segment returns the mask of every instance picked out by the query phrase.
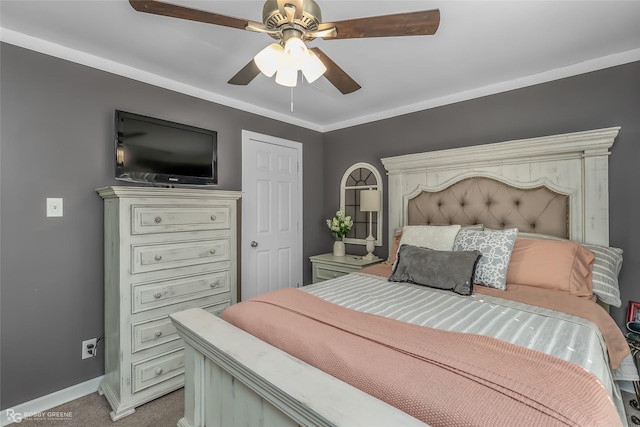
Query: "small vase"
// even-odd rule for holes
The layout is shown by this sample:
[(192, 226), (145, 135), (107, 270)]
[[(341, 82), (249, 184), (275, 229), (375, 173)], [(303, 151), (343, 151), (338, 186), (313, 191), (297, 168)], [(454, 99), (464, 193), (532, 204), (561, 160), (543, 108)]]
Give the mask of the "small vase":
[(345, 244), (343, 240), (337, 240), (334, 242), (333, 249), (333, 256), (340, 257), (345, 256)]

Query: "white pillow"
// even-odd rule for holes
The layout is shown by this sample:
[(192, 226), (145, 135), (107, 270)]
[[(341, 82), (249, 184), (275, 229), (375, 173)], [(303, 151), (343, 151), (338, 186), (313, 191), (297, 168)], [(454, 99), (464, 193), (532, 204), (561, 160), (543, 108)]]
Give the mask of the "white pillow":
[[(420, 225), (422, 226), (404, 226), (402, 230), (402, 236), (398, 246), (398, 249), (404, 244), (427, 248), (435, 250), (446, 251), (452, 251), (456, 236), (462, 227), (460, 225), (438, 226)], [(396, 267), (394, 262), (393, 268)], [(396, 263), (397, 261), (397, 253), (396, 255)]]

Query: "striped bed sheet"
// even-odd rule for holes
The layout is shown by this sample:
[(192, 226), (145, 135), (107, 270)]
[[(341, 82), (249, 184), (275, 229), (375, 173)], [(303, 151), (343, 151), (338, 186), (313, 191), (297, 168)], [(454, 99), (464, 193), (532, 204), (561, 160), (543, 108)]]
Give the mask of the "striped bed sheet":
[[(304, 287), (300, 289), (325, 300), (345, 307), (410, 323), (444, 330), (485, 335), (551, 355), (580, 366), (594, 374), (608, 391), (614, 401), (625, 425), (626, 420), (622, 398), (614, 376), (609, 367), (606, 349), (602, 336), (596, 325), (589, 321), (575, 316), (539, 307), (479, 294), (463, 296), (450, 292), (404, 283), (392, 283), (381, 277), (362, 273), (353, 273), (344, 276)], [(638, 378), (630, 356), (617, 371), (626, 372), (627, 379)]]

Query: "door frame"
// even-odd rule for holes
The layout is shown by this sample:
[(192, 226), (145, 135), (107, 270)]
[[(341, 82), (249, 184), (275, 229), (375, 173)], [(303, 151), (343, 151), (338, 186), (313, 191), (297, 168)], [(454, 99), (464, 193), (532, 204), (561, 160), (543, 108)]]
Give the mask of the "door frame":
[[(298, 244), (300, 251), (301, 260), (298, 275), (300, 282), (296, 287), (304, 286), (304, 275), (303, 236), (303, 209), (304, 205), (303, 200), (303, 143), (281, 138), (242, 129), (242, 193), (244, 197), (246, 187), (245, 182), (247, 178), (245, 173), (246, 149), (247, 144), (251, 141), (260, 143), (266, 145), (276, 145), (285, 147), (295, 149), (297, 154), (298, 202), (298, 214), (297, 218)], [(246, 266), (245, 257), (249, 248), (249, 242), (244, 242), (245, 236), (246, 223), (249, 213), (245, 207), (245, 198), (241, 197), (241, 240), (238, 245), (240, 249), (241, 255), (240, 287), (238, 290), (238, 301), (241, 301), (241, 295), (242, 277), (246, 277)]]

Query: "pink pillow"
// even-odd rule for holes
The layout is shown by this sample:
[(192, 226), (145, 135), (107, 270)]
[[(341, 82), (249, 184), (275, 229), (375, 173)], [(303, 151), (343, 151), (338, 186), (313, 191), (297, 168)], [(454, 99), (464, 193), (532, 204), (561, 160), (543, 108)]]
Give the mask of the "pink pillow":
[(539, 240), (518, 238), (515, 243), (507, 272), (507, 284), (518, 284), (562, 291), (576, 296), (589, 297), (593, 294), (592, 289), (592, 273), (594, 254), (579, 244), (571, 241)]
[(402, 229), (399, 229), (395, 231), (394, 235), (394, 239), (392, 249), (389, 258), (387, 262), (393, 265), (395, 262), (397, 257), (397, 253), (399, 249), (400, 242), (402, 237)]

